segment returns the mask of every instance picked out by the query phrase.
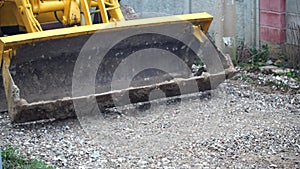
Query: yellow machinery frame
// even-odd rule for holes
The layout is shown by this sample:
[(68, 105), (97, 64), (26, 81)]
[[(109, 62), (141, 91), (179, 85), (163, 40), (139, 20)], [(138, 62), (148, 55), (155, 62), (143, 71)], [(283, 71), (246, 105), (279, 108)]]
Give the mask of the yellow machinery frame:
[[(119, 5), (118, 0), (60, 0), (62, 1), (54, 0), (0, 0), (0, 26), (14, 26), (18, 25), (20, 26), (24, 26), (28, 33), (34, 32), (38, 32), (42, 31), (41, 23), (43, 23), (51, 21), (55, 21), (54, 13), (59, 13), (61, 21), (65, 26), (80, 25), (92, 25), (91, 13), (101, 13), (101, 18), (103, 23), (107, 23), (111, 21), (120, 21), (124, 20), (124, 18)], [(97, 8), (99, 10), (91, 11), (91, 7)]]

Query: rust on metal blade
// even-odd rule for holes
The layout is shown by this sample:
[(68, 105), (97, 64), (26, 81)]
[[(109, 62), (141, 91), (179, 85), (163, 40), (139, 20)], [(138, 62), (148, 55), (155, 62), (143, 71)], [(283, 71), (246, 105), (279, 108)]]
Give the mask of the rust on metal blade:
[[(77, 98), (66, 98), (53, 101), (39, 102), (28, 104), (26, 103), (17, 105), (17, 109), (16, 113), (11, 117), (12, 123), (20, 123), (45, 119), (64, 119), (72, 117), (76, 117), (76, 114), (73, 103), (75, 101), (87, 102), (91, 98), (95, 98), (100, 108), (110, 108), (115, 106), (113, 98), (112, 100), (113, 95), (117, 95), (120, 100), (124, 99), (125, 93), (130, 93), (130, 104), (149, 101), (149, 93), (155, 89), (159, 89), (166, 92), (167, 97), (172, 97), (190, 93), (196, 91), (190, 91), (186, 90), (184, 94), (178, 89), (187, 87), (196, 82), (199, 91), (211, 90), (210, 78), (216, 79), (220, 78), (219, 84), (223, 82), (222, 74), (217, 75), (203, 76), (194, 77), (187, 79), (176, 79), (166, 82), (146, 86), (124, 89), (125, 90), (113, 91), (96, 95)], [(129, 103), (124, 102), (125, 105)], [(161, 99), (159, 98), (152, 98), (155, 99)]]

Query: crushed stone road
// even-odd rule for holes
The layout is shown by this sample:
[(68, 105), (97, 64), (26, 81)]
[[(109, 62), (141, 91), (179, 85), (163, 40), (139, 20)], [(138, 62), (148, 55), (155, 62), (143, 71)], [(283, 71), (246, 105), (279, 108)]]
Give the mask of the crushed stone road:
[(300, 95), (299, 91), (294, 93), (273, 91), (269, 87), (269, 92), (260, 89), (251, 84), (238, 80), (228, 80), (214, 91), (180, 97), (182, 102), (169, 103), (171, 101), (153, 102), (150, 108), (142, 111), (133, 107), (114, 108), (104, 121), (99, 123), (97, 131), (83, 130), (80, 120), (74, 119), (36, 124), (30, 124), (18, 126), (11, 125), (7, 113), (0, 114), (1, 145), (4, 147), (10, 145), (18, 148), (20, 152), (24, 157), (32, 159), (40, 159), (58, 168), (196, 168), (227, 168), (231, 167), (242, 168), (300, 168)]

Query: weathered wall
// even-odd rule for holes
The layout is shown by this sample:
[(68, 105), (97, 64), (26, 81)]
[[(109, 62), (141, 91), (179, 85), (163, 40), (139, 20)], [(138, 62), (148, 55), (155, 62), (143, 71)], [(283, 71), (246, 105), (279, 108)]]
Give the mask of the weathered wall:
[(298, 0), (287, 0), (287, 6), (286, 10), (287, 10), (286, 19), (287, 31), (286, 29), (287, 44), (298, 45), (300, 45), (300, 1)]
[(286, 4), (285, 6), (286, 0), (260, 0), (260, 35), (261, 33), (260, 39), (263, 41), (270, 42), (276, 44), (284, 44), (286, 41)]
[(215, 18), (209, 32), (215, 38), (218, 47), (222, 48), (222, 37), (230, 37), (234, 36), (237, 41), (237, 45), (241, 44), (243, 41), (247, 46), (252, 47), (258, 45), (256, 37), (257, 37), (256, 18), (256, 4), (257, 0), (210, 0), (167, 0), (122, 0), (121, 3), (131, 6), (137, 11), (135, 12), (142, 13), (142, 17), (148, 16), (156, 16), (152, 13), (160, 13), (157, 15), (174, 14), (181, 14), (203, 12), (208, 12), (214, 16)]
[(288, 64), (293, 67), (299, 67), (300, 61), (300, 0), (260, 0), (260, 38), (261, 42), (269, 45), (270, 52), (270, 56), (276, 58), (281, 57), (283, 53), (286, 57), (286, 59)]
[(189, 2), (190, 0), (145, 0), (121, 0), (121, 3), (124, 4), (128, 5), (134, 8), (136, 12), (141, 13), (161, 13), (162, 15), (165, 14), (180, 14), (189, 13), (189, 7), (190, 3)]
[(192, 8), (191, 12), (195, 13), (196, 12), (201, 12), (206, 11), (210, 13), (216, 17), (212, 25), (211, 33), (218, 36), (236, 36), (237, 46), (243, 42), (246, 46), (252, 47), (258, 45), (256, 41), (257, 32), (256, 23), (257, 22), (256, 18), (256, 1), (254, 0), (250, 1), (246, 0), (209, 0), (211, 1), (203, 0), (192, 0)]
[(300, 67), (300, 19), (300, 1), (298, 0), (287, 0), (286, 3), (286, 38), (285, 53), (287, 53), (287, 57), (289, 61), (293, 64), (294, 67)]

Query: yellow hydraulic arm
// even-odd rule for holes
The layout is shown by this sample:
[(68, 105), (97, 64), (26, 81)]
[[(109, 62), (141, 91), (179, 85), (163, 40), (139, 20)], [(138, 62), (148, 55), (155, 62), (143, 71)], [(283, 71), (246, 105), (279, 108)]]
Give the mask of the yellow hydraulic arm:
[[(123, 14), (122, 14), (118, 0), (42, 0), (0, 0), (0, 27), (9, 26), (17, 26), (24, 27), (27, 33), (34, 32), (38, 32), (42, 31), (41, 23), (52, 22), (59, 20), (64, 26), (83, 25), (92, 25), (92, 18), (93, 14), (100, 14), (102, 23), (106, 23), (112, 21), (119, 21), (124, 20)], [(89, 9), (94, 9), (93, 12)]]

